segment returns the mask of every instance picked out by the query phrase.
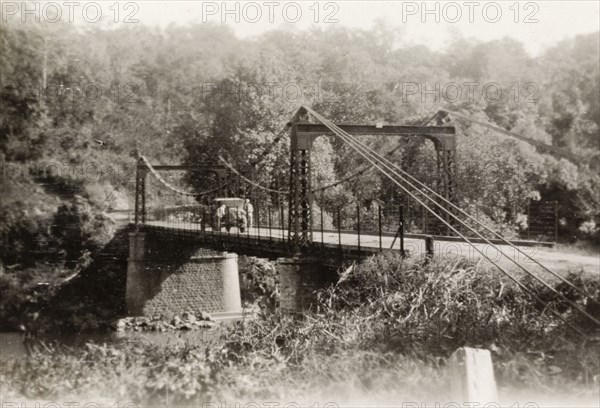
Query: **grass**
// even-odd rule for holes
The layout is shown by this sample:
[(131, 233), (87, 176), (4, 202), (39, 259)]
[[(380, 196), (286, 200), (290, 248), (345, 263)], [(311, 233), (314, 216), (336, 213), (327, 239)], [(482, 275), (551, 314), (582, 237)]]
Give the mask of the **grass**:
[(551, 249), (557, 252), (561, 252), (570, 253), (587, 256), (600, 256), (600, 245), (598, 242), (584, 241), (582, 240), (575, 243), (569, 244), (560, 243), (555, 246)]
[[(498, 384), (505, 402), (512, 405), (517, 394), (525, 401), (535, 398), (554, 402), (565, 396), (583, 401), (597, 401), (600, 372), (599, 341), (585, 341), (547, 310), (554, 307), (568, 321), (581, 327), (592, 337), (598, 333), (549, 291), (540, 293), (549, 306), (533, 302), (519, 291), (513, 283), (462, 260), (432, 262), (424, 267), (418, 259), (404, 260), (389, 254), (371, 258), (342, 274), (336, 285), (320, 291), (314, 308), (299, 316), (286, 316), (265, 311), (258, 319), (240, 322), (224, 331), (220, 342), (198, 346), (186, 345), (162, 347), (150, 344), (132, 344), (125, 342), (108, 346), (91, 344), (79, 349), (58, 348), (35, 353), (24, 359), (0, 362), (1, 393), (15, 398), (76, 399), (111, 398), (115, 400), (157, 405), (168, 403), (195, 406), (214, 401), (234, 403), (273, 401), (311, 406), (317, 401), (346, 405), (391, 405), (403, 401), (434, 402), (451, 400), (447, 359), (456, 348), (463, 346), (483, 347), (491, 350)], [(596, 281), (577, 281), (598, 298), (600, 284)], [(585, 300), (565, 291), (574, 302), (589, 308)]]

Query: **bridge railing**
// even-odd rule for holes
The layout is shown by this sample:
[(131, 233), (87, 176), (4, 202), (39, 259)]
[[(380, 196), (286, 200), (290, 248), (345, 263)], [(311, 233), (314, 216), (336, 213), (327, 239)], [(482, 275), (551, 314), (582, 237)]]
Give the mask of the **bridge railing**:
[(194, 230), (201, 231), (206, 220), (206, 210), (202, 205), (194, 204), (184, 204), (186, 205), (164, 206), (156, 206), (147, 208), (145, 224), (168, 226), (177, 229)]
[(390, 247), (389, 238), (398, 235), (398, 242), (403, 239), (403, 230), (399, 227), (405, 223), (401, 206), (394, 212), (386, 212), (384, 207), (375, 202), (368, 205), (357, 201), (345, 205), (332, 208), (317, 207), (313, 215), (313, 240), (317, 242), (337, 244), (340, 249), (344, 246), (351, 246), (360, 252), (367, 248), (370, 253), (374, 249), (383, 250)]
[[(341, 248), (354, 247), (357, 251), (365, 250), (372, 252), (373, 248), (382, 250), (392, 247), (400, 249), (401, 234), (429, 235), (428, 219), (434, 217), (425, 218), (420, 214), (400, 204), (392, 205), (375, 202), (370, 203), (354, 201), (343, 206), (333, 207), (321, 207), (315, 202), (312, 214), (312, 238), (314, 244)], [(239, 238), (263, 241), (281, 241), (285, 242), (289, 240), (289, 215), (286, 203), (274, 204), (257, 200), (253, 204), (252, 221), (249, 216), (247, 220), (249, 228), (241, 229), (232, 224), (228, 231), (224, 226), (219, 230), (213, 228), (216, 206), (204, 205), (199, 203), (191, 204), (155, 206), (147, 209), (146, 222), (151, 225), (165, 227), (188, 232), (192, 231), (200, 233), (215, 233), (228, 236), (232, 239)]]
[[(228, 229), (223, 227), (216, 231), (212, 225), (216, 208), (207, 207), (199, 204), (155, 207), (147, 209), (146, 224), (150, 226), (168, 228), (174, 233), (216, 234), (226, 236), (228, 240), (233, 241), (239, 238), (241, 244), (249, 240), (279, 242), (289, 242), (289, 227), (288, 210), (285, 206), (263, 205), (257, 202), (254, 206), (251, 227), (249, 218), (245, 229), (233, 225)], [(332, 210), (314, 207), (312, 231), (313, 244), (345, 251), (352, 247), (354, 251), (368, 251), (388, 249), (390, 244), (383, 245), (382, 237), (393, 235), (398, 231), (399, 220), (386, 226), (382, 208), (370, 208), (354, 205), (348, 205)]]
[(288, 209), (282, 205), (262, 205), (259, 203), (254, 204), (253, 219), (253, 226), (260, 227), (261, 230), (267, 230), (271, 232), (274, 230), (287, 231), (288, 227)]

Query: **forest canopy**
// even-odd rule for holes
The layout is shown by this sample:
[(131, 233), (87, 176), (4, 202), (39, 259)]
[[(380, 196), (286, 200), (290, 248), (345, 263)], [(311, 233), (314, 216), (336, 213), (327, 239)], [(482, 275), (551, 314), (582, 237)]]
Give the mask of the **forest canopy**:
[[(0, 224), (4, 263), (20, 262), (31, 246), (66, 239), (47, 228), (53, 217), (84, 217), (68, 205), (74, 198), (86, 200), (87, 210), (97, 213), (118, 207), (131, 198), (133, 164), (139, 153), (160, 164), (207, 162), (220, 155), (242, 170), (262, 152), (300, 105), (310, 106), (336, 123), (420, 124), (441, 108), (450, 108), (511, 131), (565, 149), (589, 159), (597, 159), (600, 152), (599, 33), (579, 36), (560, 42), (537, 56), (530, 56), (520, 42), (507, 38), (486, 42), (457, 36), (442, 52), (422, 46), (394, 47), (396, 33), (381, 25), (368, 30), (342, 28), (271, 31), (251, 39), (238, 39), (229, 28), (213, 24), (173, 25), (163, 29), (139, 25), (133, 28), (89, 29), (66, 24), (29, 25), (10, 23), (0, 26), (0, 76), (2, 102), (0, 108), (0, 160), (3, 168)], [(567, 240), (598, 238), (600, 221), (599, 169), (547, 155), (528, 144), (457, 119), (459, 205), (509, 234), (517, 230), (530, 199), (558, 200), (562, 235)], [(364, 163), (337, 139), (320, 138), (314, 150), (315, 187), (340, 180)], [(421, 180), (430, 180), (436, 162), (430, 145), (421, 141), (403, 140), (393, 159)], [(399, 193), (373, 171), (321, 198), (322, 204), (353, 195), (384, 200)], [(289, 171), (288, 142), (284, 140), (271, 151), (255, 178), (266, 186)], [(383, 153), (393, 149), (399, 141), (365, 139)]]

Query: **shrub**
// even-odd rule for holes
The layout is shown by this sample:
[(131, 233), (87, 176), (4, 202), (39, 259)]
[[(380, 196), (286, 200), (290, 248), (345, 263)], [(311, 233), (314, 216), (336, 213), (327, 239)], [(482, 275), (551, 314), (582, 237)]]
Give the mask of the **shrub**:
[[(345, 271), (335, 286), (320, 291), (318, 308), (297, 316), (264, 313), (255, 319), (241, 321), (230, 327), (224, 327), (219, 342), (206, 342), (199, 345), (181, 344), (162, 346), (125, 341), (108, 346), (91, 344), (81, 348), (67, 349), (42, 348), (24, 360), (0, 361), (0, 380), (3, 395), (23, 395), (33, 398), (75, 397), (93, 393), (121, 400), (195, 406), (211, 401), (248, 401), (287, 400), (312, 406), (315, 400), (336, 402), (339, 406), (364, 401), (382, 407), (396, 401), (449, 401), (449, 375), (445, 358), (458, 347), (463, 345), (489, 348), (492, 353), (499, 386), (504, 395), (512, 397), (517, 390), (527, 387), (529, 397), (532, 393), (549, 398), (577, 394), (591, 400), (599, 395), (593, 382), (600, 374), (597, 344), (585, 342), (555, 317), (544, 312), (542, 305), (532, 302), (508, 281), (463, 260), (435, 261), (423, 266), (418, 259), (403, 260), (391, 253), (371, 258)], [(593, 292), (598, 290), (598, 282), (582, 278), (573, 282)], [(257, 260), (247, 260), (257, 276), (270, 269)], [(571, 322), (574, 317), (568, 308), (556, 308)], [(545, 297), (547, 301), (559, 306), (557, 298)]]
[(59, 241), (60, 245), (64, 252), (67, 261), (74, 261), (78, 259), (86, 253), (94, 253), (108, 243), (114, 233), (114, 229), (110, 220), (103, 216), (95, 213), (85, 199), (79, 198), (75, 202), (61, 205), (58, 209), (54, 217), (52, 232), (53, 236)]
[(242, 300), (248, 304), (252, 304), (256, 305), (265, 311), (274, 312), (279, 300), (279, 278), (277, 270), (273, 263), (264, 259), (252, 257), (239, 257), (240, 284)]

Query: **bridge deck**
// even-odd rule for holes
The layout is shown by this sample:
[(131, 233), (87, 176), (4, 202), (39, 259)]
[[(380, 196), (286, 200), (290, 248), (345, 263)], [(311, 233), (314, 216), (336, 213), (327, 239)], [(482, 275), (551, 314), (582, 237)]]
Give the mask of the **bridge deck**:
[[(212, 231), (208, 228), (202, 232), (200, 224), (190, 223), (177, 223), (162, 221), (147, 221), (146, 226), (153, 227), (176, 234), (180, 232), (193, 235), (218, 238), (220, 241), (237, 243), (236, 249), (243, 248), (245, 244), (265, 243), (280, 248), (280, 254), (286, 254), (287, 231), (276, 228), (253, 228), (241, 234), (236, 228), (232, 228), (231, 232), (220, 232)], [(571, 253), (567, 256), (558, 250), (541, 246), (519, 245), (519, 249), (528, 254), (538, 261), (557, 273), (566, 274), (570, 271), (582, 271), (596, 275), (600, 274), (600, 259), (594, 256)], [(356, 233), (331, 231), (314, 231), (313, 236), (313, 243), (318, 247), (332, 251), (337, 250), (356, 253), (359, 249), (366, 254), (379, 252), (380, 248), (380, 237), (371, 233), (361, 233), (360, 238)], [(473, 244), (492, 259), (501, 265), (515, 271), (521, 271), (518, 267), (499, 253), (499, 249), (532, 271), (546, 274), (542, 269), (530, 260), (507, 245), (496, 245), (492, 246), (484, 243)], [(492, 266), (475, 249), (465, 242), (444, 241), (436, 238), (435, 247), (435, 256), (453, 257), (462, 256), (475, 261), (481, 260), (483, 265)], [(412, 256), (422, 256), (425, 252), (425, 246), (424, 239), (412, 238), (405, 238), (405, 250)], [(385, 251), (389, 251), (394, 238), (391, 234), (387, 234), (381, 237), (381, 248)], [(397, 239), (392, 250), (399, 251), (400, 243)]]

